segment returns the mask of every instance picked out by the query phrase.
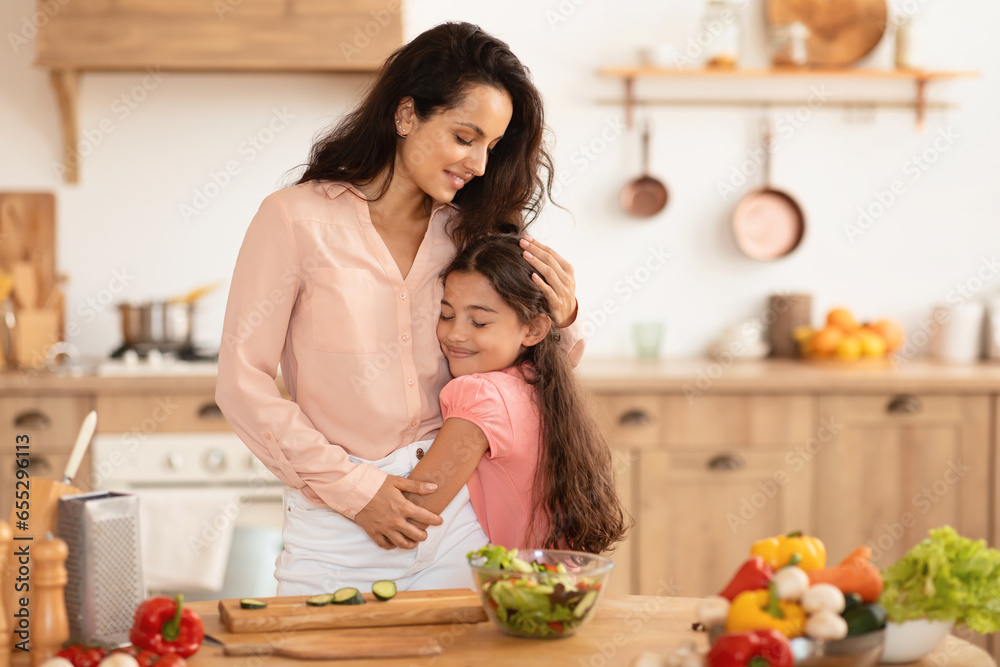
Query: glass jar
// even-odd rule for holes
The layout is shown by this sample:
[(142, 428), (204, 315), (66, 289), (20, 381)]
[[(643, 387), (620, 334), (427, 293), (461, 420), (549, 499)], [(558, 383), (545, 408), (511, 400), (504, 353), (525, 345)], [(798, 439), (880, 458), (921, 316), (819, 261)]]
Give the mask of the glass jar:
[(802, 22), (796, 22), (786, 25), (776, 25), (771, 28), (771, 40), (772, 62), (776, 67), (802, 67), (808, 65), (808, 42), (810, 35), (810, 29)]
[(703, 52), (706, 67), (715, 68), (735, 68), (738, 64), (742, 37), (742, 13), (747, 0), (709, 0), (702, 18), (701, 28), (696, 38), (691, 38)]

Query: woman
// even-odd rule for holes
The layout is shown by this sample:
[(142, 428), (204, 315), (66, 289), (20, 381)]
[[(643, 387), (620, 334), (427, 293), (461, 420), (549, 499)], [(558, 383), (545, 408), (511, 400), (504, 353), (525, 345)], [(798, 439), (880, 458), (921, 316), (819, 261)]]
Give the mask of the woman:
[[(463, 244), (492, 233), (520, 233), (536, 217), (552, 180), (551, 161), (543, 146), (544, 122), (540, 95), (507, 45), (467, 23), (437, 25), (389, 56), (362, 103), (315, 146), (299, 183), (267, 196), (250, 225), (236, 265), (225, 317), (216, 399), (233, 428), (258, 458), (286, 485), (285, 550), (278, 560), (279, 595), (328, 591), (337, 569), (329, 554), (340, 549), (336, 535), (323, 534), (322, 513), (346, 516), (382, 548), (414, 550), (429, 534), (418, 525), (445, 527), (451, 561), (424, 566), (441, 571), (412, 585), (427, 588), (447, 583), (466, 547), (481, 546), (484, 536), (462, 494), (439, 517), (407, 499), (403, 493), (430, 494), (436, 486), (400, 476), (442, 425), (438, 396), (450, 376), (435, 335), (441, 296), (440, 272)], [(577, 317), (572, 267), (546, 246), (525, 238), (521, 244), (560, 326), (568, 326)], [(571, 328), (562, 335), (573, 362), (582, 354), (582, 342)], [(274, 382), (279, 363), (292, 401), (282, 399)], [(420, 559), (419, 553), (393, 553), (400, 564)]]

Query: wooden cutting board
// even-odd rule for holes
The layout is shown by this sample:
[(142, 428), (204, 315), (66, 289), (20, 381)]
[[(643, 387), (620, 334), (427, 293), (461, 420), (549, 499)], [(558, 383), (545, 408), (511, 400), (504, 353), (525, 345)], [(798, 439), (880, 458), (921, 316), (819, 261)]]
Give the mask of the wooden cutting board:
[(487, 618), (477, 593), (467, 589), (449, 589), (422, 591), (402, 591), (389, 601), (377, 601), (371, 593), (363, 595), (367, 603), (362, 605), (332, 605), (313, 607), (305, 604), (306, 596), (262, 598), (269, 605), (264, 609), (242, 609), (238, 599), (220, 600), (219, 605), (220, 620), (231, 633), (245, 633), (278, 630), (330, 629), (484, 622)]
[(886, 0), (767, 0), (767, 19), (770, 26), (787, 25), (800, 20), (811, 30), (808, 45), (809, 64), (813, 66), (834, 67), (854, 64), (872, 51), (882, 38), (888, 24), (888, 12)]
[(409, 632), (402, 631), (398, 628), (383, 628), (377, 634), (371, 631), (366, 634), (357, 634), (361, 631), (326, 631), (319, 634), (308, 632), (281, 635), (277, 640), (271, 635), (260, 639), (258, 635), (242, 634), (223, 642), (223, 653), (227, 656), (250, 656), (271, 655), (299, 659), (344, 659), (426, 657), (438, 655), (443, 651), (441, 644), (436, 639), (425, 633)]

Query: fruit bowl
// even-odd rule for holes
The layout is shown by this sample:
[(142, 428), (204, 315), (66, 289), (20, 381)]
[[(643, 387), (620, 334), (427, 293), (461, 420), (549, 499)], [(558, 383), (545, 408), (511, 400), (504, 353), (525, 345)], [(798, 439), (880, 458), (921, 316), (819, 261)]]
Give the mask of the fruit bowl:
[[(790, 640), (796, 667), (872, 667), (880, 662), (886, 641), (886, 629), (875, 631), (835, 641), (816, 640), (806, 637), (801, 637)], [(711, 644), (725, 633), (720, 627), (709, 631), (709, 637)]]
[(935, 648), (952, 630), (954, 626), (954, 621), (930, 621), (923, 619), (916, 619), (900, 623), (888, 622), (886, 629), (886, 644), (884, 654), (882, 659), (884, 663), (893, 664), (914, 662), (920, 659)]
[(477, 591), (489, 618), (504, 633), (518, 637), (551, 638), (570, 636), (592, 618), (614, 564), (610, 559), (592, 554), (572, 551), (539, 549), (519, 552), (516, 556), (530, 566), (531, 571), (484, 567), (485, 558), (472, 558), (470, 562)]

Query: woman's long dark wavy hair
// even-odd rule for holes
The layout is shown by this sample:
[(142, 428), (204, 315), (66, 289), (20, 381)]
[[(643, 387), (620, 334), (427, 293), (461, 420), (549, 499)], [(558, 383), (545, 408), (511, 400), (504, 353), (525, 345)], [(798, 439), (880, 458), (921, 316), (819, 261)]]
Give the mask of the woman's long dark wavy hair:
[(393, 176), (398, 137), (393, 120), (401, 98), (413, 97), (415, 114), (421, 121), (460, 105), (469, 88), (480, 83), (508, 92), (514, 110), (507, 130), (490, 155), (485, 174), (469, 181), (452, 200), (459, 210), (448, 230), (459, 248), (478, 237), (499, 233), (519, 233), (538, 216), (545, 197), (552, 189), (554, 169), (544, 143), (544, 119), (541, 95), (529, 78), (529, 72), (505, 43), (470, 23), (445, 23), (428, 30), (388, 56), (362, 102), (313, 146), (307, 167), (297, 184), (315, 180), (335, 180), (368, 185), (388, 167), (388, 176), (375, 198), (383, 197)]
[(539, 316), (548, 317), (551, 323), (547, 336), (537, 344), (524, 350), (515, 362), (528, 382), (535, 385), (541, 421), (542, 442), (533, 502), (534, 508), (526, 539), (531, 539), (539, 515), (546, 518), (550, 529), (543, 547), (602, 553), (624, 538), (632, 522), (617, 496), (610, 450), (598, 427), (584, 394), (559, 343), (560, 336), (545, 296), (531, 278), (534, 270), (523, 257), (517, 236), (499, 235), (476, 240), (459, 253), (441, 274), (445, 278), (455, 272), (477, 273), (487, 279), (495, 291), (516, 313), (521, 324), (530, 324)]

